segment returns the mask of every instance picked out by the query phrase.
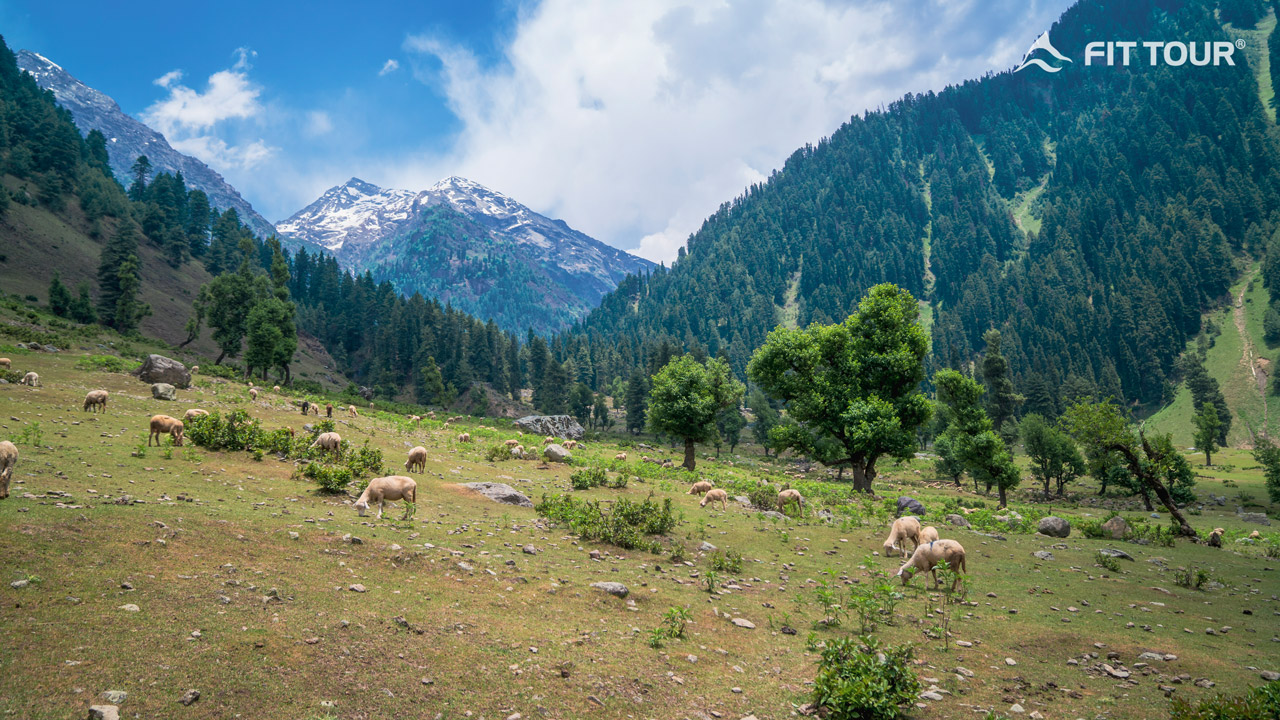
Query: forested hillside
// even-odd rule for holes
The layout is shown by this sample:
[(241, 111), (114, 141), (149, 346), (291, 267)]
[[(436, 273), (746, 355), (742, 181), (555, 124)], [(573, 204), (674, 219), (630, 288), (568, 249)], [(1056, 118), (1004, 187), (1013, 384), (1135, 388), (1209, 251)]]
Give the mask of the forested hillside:
[(1223, 303), (1245, 257), (1262, 252), (1274, 230), (1280, 190), (1275, 136), (1246, 53), (1236, 52), (1234, 66), (1083, 66), (1083, 47), (1090, 40), (1222, 40), (1228, 38), (1209, 1), (1117, 3), (1085, 0), (1068, 10), (1050, 32), (1055, 47), (1076, 60), (1054, 75), (1035, 69), (993, 75), (936, 93), (907, 96), (885, 110), (853, 118), (827, 139), (799, 150), (770, 179), (723, 206), (691, 237), (674, 268), (627, 280), (566, 338), (569, 348), (584, 343), (595, 366), (624, 377), (628, 368), (643, 364), (664, 341), (726, 355), (738, 373), (772, 326), (793, 318), (799, 325), (843, 319), (870, 285), (887, 280), (909, 289), (931, 306), (933, 363), (958, 368), (983, 351), (983, 332), (999, 328), (1017, 385), (1028, 396), (1024, 410), (1055, 416), (1075, 394), (1113, 395), (1152, 406), (1172, 397), (1176, 360), (1189, 338), (1200, 332), (1202, 312)]

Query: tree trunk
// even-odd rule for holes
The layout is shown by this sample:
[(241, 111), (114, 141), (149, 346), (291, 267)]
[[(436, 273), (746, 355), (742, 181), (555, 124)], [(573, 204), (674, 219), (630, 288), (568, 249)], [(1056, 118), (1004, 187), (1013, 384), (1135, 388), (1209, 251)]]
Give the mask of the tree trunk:
[(695, 453), (695, 442), (690, 438), (685, 438), (684, 458), (683, 467), (689, 471), (694, 471), (696, 462)]
[(221, 351), (214, 364), (219, 365), (226, 355), (226, 350)]
[[(1124, 455), (1129, 466), (1130, 472), (1154, 492), (1171, 515), (1179, 525), (1180, 532), (1183, 536), (1198, 540), (1198, 534), (1189, 524), (1178, 508), (1170, 493), (1161, 480), (1144, 469), (1140, 460), (1132, 448), (1124, 444), (1115, 444), (1108, 448), (1117, 451)], [(1156, 455), (1145, 438), (1144, 434), (1140, 431), (1139, 436), (1144, 451), (1148, 458), (1157, 459)]]
[(1000, 508), (1006, 508), (1007, 506), (1006, 489), (1004, 485), (998, 485), (998, 489), (999, 503)]

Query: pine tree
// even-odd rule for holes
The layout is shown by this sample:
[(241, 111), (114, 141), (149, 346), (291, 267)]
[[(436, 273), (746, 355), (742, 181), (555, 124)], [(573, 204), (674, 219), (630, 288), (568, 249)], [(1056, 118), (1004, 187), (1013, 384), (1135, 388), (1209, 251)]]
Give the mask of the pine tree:
[(145, 155), (140, 155), (135, 161), (131, 168), (131, 172), (133, 180), (128, 192), (129, 198), (135, 202), (141, 202), (146, 200), (148, 179), (152, 168), (150, 161)]
[(986, 407), (996, 432), (1007, 439), (1009, 435), (1010, 423), (1024, 398), (1015, 392), (1008, 362), (1001, 353), (1001, 333), (993, 329), (984, 333), (983, 338), (987, 347), (982, 362), (982, 377), (987, 388), (986, 399)]
[(646, 426), (647, 400), (649, 392), (648, 380), (641, 369), (636, 369), (631, 372), (627, 385), (625, 398), (626, 420), (626, 429), (633, 434), (639, 434)]
[(419, 400), (425, 404), (442, 404), (445, 393), (445, 387), (442, 375), (434, 357), (429, 355), (425, 365), (419, 370), (422, 377), (422, 389), (419, 395)]
[(592, 424), (594, 429), (607, 429), (612, 426), (613, 422), (610, 416), (604, 393), (599, 393), (595, 395), (592, 413)]
[(67, 317), (72, 301), (70, 292), (66, 286), (62, 283), (59, 272), (55, 271), (48, 290), (49, 306), (52, 313), (59, 317)]
[(77, 297), (72, 302), (69, 309), (69, 316), (78, 323), (87, 324), (97, 322), (97, 315), (90, 294), (90, 284), (85, 280), (79, 284)]
[(115, 326), (117, 312), (116, 308), (121, 294), (119, 269), (126, 260), (133, 259), (135, 272), (137, 263), (138, 241), (136, 227), (128, 218), (121, 220), (115, 234), (104, 247), (101, 254), (97, 275), (99, 290), (98, 315), (104, 324)]
[(150, 307), (139, 299), (141, 287), (141, 278), (136, 256), (129, 256), (118, 266), (116, 287), (118, 294), (115, 305), (112, 326), (120, 332), (126, 334), (136, 331), (142, 319), (152, 313)]

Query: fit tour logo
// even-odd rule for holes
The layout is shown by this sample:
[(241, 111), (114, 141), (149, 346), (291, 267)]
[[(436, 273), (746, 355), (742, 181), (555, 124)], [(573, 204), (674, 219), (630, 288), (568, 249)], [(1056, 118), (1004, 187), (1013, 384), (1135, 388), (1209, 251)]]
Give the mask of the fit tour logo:
[[(1246, 45), (1242, 38), (1234, 42), (1226, 41), (1185, 42), (1179, 41), (1097, 41), (1086, 44), (1084, 54), (1084, 65), (1128, 66), (1145, 62), (1150, 66), (1164, 65), (1172, 67), (1221, 65), (1236, 66), (1233, 57), (1235, 51), (1244, 49)], [(1046, 72), (1056, 73), (1073, 61), (1054, 48), (1049, 39), (1050, 34), (1046, 31), (1040, 35), (1026, 52), (1014, 72), (1019, 72), (1030, 66), (1035, 66)], [(1039, 57), (1032, 57), (1039, 50), (1057, 60), (1060, 64), (1052, 64)]]

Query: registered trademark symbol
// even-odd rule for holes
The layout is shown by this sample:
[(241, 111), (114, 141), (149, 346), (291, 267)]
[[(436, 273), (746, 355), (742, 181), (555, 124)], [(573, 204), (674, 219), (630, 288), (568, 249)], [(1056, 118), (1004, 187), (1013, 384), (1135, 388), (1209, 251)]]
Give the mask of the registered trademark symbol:
[(1236, 39), (1235, 44), (1236, 48), (1243, 50), (1246, 46), (1246, 41), (1243, 39)]

